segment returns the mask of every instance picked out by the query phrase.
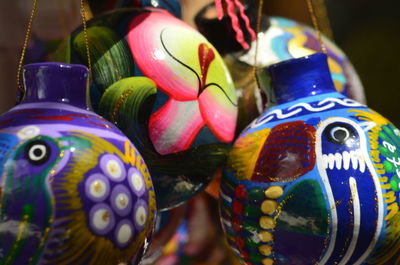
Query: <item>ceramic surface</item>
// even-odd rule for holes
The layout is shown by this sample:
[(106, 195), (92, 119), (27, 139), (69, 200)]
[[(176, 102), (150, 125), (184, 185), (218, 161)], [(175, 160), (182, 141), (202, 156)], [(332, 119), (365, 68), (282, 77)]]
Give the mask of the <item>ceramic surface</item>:
[[(234, 138), (237, 114), (237, 103), (233, 82), (221, 57), (212, 45), (200, 34), (183, 22), (162, 10), (126, 9), (110, 13), (88, 22), (88, 34), (93, 66), (93, 84), (91, 88), (91, 101), (96, 111), (116, 124), (133, 142), (143, 156), (149, 166), (156, 190), (159, 209), (169, 209), (187, 200), (199, 192), (211, 181), (215, 171), (224, 163), (229, 144)], [(86, 63), (85, 44), (82, 30), (78, 29), (65, 41), (58, 54), (58, 60)]]
[(0, 264), (6, 265), (37, 264), (116, 264), (141, 258), (145, 241), (152, 229), (155, 212), (155, 195), (149, 173), (145, 163), (140, 154), (128, 139), (112, 124), (88, 109), (86, 97), (88, 69), (81, 65), (72, 65), (57, 63), (47, 63), (24, 66), (25, 97), (22, 103), (0, 116)]
[(287, 61), (273, 65), (269, 69), (278, 104), (265, 112), (243, 131), (235, 143), (229, 159), (228, 167), (224, 173), (220, 194), (222, 219), (228, 241), (239, 258), (247, 264), (280, 264), (284, 265), (337, 264), (398, 264), (400, 260), (400, 245), (398, 239), (400, 235), (399, 190), (399, 165), (400, 131), (387, 120), (367, 107), (336, 92), (323, 53)]

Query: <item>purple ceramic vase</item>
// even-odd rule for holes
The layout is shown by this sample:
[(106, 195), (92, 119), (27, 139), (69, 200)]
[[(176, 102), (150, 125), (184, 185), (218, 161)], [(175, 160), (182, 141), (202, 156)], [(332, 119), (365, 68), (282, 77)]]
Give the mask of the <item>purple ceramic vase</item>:
[(141, 258), (145, 241), (152, 229), (155, 212), (155, 196), (149, 172), (141, 156), (132, 144), (115, 126), (91, 111), (87, 103), (87, 90), (88, 70), (85, 66), (56, 63), (41, 63), (24, 66), (24, 84), (26, 92), (22, 103), (0, 116), (0, 264), (9, 265), (32, 264), (108, 264), (117, 264), (121, 262), (134, 262)]

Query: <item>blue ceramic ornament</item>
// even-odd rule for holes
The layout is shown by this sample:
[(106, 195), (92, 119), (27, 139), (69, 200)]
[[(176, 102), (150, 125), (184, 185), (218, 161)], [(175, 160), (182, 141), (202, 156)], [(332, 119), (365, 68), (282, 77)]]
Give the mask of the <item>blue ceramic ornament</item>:
[(149, 172), (141, 156), (129, 140), (111, 123), (89, 110), (87, 99), (88, 70), (85, 66), (56, 63), (44, 63), (24, 66), (24, 81), (26, 92), (22, 102), (0, 117), (0, 264), (5, 265), (39, 264), (62, 265), (72, 264), (79, 265), (106, 265), (139, 260), (143, 254), (144, 242), (152, 231), (155, 212), (155, 196)]
[(315, 54), (307, 57), (285, 61), (268, 67), (278, 104), (265, 112), (246, 129), (235, 142), (221, 186), (221, 217), (229, 243), (241, 261), (248, 264), (308, 265), (312, 264), (327, 265), (374, 264), (378, 265), (400, 264), (400, 215), (399, 211), (400, 141), (400, 131), (379, 114), (335, 91), (324, 54)]

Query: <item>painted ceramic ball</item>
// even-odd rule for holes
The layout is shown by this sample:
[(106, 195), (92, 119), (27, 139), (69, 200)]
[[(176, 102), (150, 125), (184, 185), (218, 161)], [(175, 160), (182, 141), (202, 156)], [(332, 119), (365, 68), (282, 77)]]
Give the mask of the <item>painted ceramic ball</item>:
[(155, 213), (155, 197), (149, 172), (143, 159), (131, 142), (112, 124), (96, 114), (88, 110), (85, 93), (87, 84), (88, 71), (85, 66), (54, 63), (25, 65), (24, 78), (26, 93), (22, 102), (0, 117), (0, 264), (8, 265), (37, 264), (72, 264), (81, 265), (96, 264), (107, 265), (141, 259), (145, 241), (152, 230)]
[(324, 54), (316, 54), (307, 57), (285, 61), (269, 67), (273, 87), (279, 104), (266, 111), (247, 128), (235, 142), (221, 186), (221, 217), (228, 241), (243, 264), (278, 264), (282, 265), (339, 264), (398, 264), (400, 257), (400, 224), (399, 201), (400, 131), (387, 120), (367, 107), (335, 92)]
[[(88, 21), (88, 33), (92, 63), (93, 83), (90, 94), (92, 103), (96, 111), (117, 125), (133, 142), (143, 156), (150, 170), (156, 191), (158, 208), (161, 210), (173, 207), (187, 200), (202, 190), (211, 181), (215, 171), (225, 162), (230, 143), (234, 137), (237, 114), (236, 95), (232, 80), (220, 56), (213, 46), (200, 34), (192, 28), (162, 9), (122, 9)], [(61, 60), (86, 63), (86, 53), (83, 29), (77, 29), (64, 43), (60, 48), (57, 58)]]

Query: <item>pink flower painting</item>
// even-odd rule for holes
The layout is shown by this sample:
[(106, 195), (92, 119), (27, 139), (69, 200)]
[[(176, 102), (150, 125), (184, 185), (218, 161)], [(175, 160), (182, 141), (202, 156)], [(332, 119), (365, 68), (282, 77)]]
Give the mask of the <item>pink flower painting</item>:
[(127, 36), (127, 40), (135, 61), (144, 75), (154, 81), (159, 89), (168, 96), (167, 102), (151, 115), (148, 126), (150, 139), (157, 152), (163, 155), (186, 150), (190, 148), (205, 126), (210, 130), (217, 140), (223, 143), (230, 143), (233, 139), (236, 125), (237, 113), (237, 101), (234, 86), (228, 71), (217, 51), (203, 36), (186, 24), (165, 12), (148, 12), (134, 17), (129, 26), (129, 32)]

